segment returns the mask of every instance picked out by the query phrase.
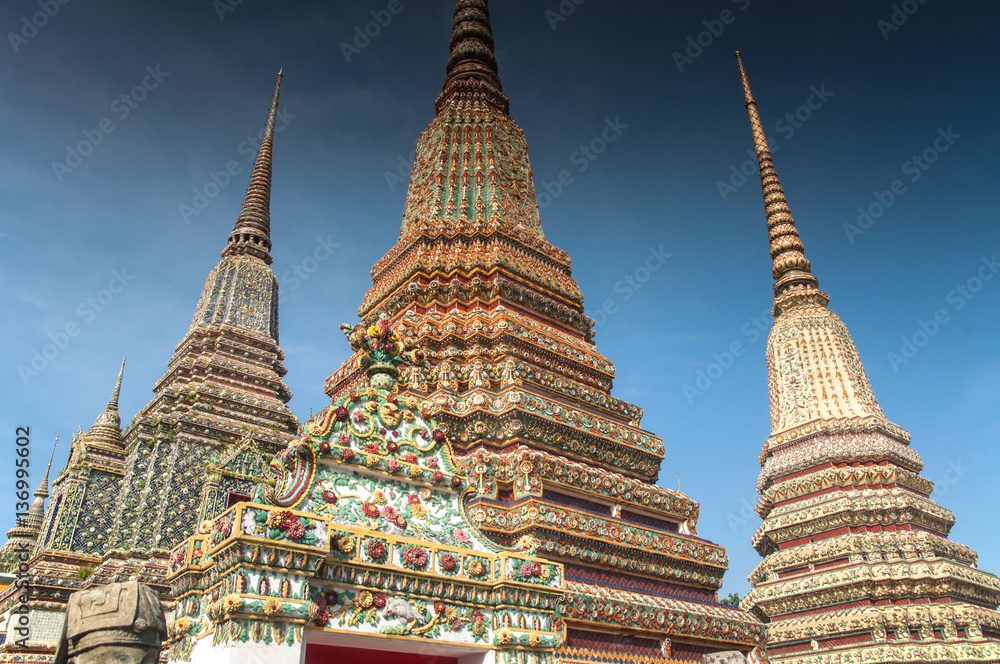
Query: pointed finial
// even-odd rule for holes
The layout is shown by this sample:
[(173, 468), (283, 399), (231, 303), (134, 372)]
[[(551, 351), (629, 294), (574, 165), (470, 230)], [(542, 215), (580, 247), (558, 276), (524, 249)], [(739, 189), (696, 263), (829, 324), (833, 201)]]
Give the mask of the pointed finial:
[(498, 73), (498, 66), (494, 51), (494, 43), (489, 13), (488, 0), (456, 0), (452, 30), (449, 43), (450, 53), (446, 66), (446, 77), (444, 81), (442, 95), (435, 103), (438, 113), (445, 106), (456, 83), (474, 81), (485, 85), (485, 92), (492, 103), (507, 112), (508, 100), (502, 92), (502, 86)]
[(775, 169), (768, 144), (744, 68), (740, 52), (736, 51), (747, 110), (751, 126), (759, 169), (770, 243), (770, 254), (773, 261), (772, 274), (775, 281), (774, 290), (776, 297), (795, 284), (804, 284), (817, 288), (818, 280), (811, 272), (811, 265), (804, 255), (804, 246), (800, 238), (785, 195)]
[(117, 411), (119, 404), (119, 398), (121, 387), (126, 358), (124, 356), (123, 359), (113, 392), (109, 401), (108, 408)]
[(270, 199), (272, 164), (272, 151), (281, 81), (284, 75), (279, 69), (265, 132), (240, 214), (229, 237), (227, 247), (222, 253), (223, 257), (246, 255), (257, 257), (270, 266), (273, 260), (270, 254), (271, 245), (270, 236)]
[(48, 497), (48, 479), (54, 457), (54, 455), (59, 439), (59, 434), (57, 431), (47, 467), (41, 483), (34, 494), (35, 496), (43, 499)]

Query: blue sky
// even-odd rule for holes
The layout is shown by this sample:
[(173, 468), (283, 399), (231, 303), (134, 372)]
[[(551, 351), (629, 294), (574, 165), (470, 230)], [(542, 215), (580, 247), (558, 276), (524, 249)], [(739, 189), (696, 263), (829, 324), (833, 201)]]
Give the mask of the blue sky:
[[(701, 501), (700, 534), (727, 547), (731, 562), (724, 592), (746, 592), (746, 576), (760, 560), (748, 542), (760, 520), (748, 510), (756, 500), (757, 455), (769, 429), (763, 334), (772, 294), (764, 217), (756, 175), (740, 179), (752, 143), (732, 51), (741, 49), (782, 181), (815, 272), (855, 340), (886, 416), (910, 431), (939, 501), (958, 516), (951, 538), (979, 550), (982, 569), (1000, 572), (1000, 538), (991, 509), (999, 503), (1000, 283), (991, 260), (1000, 253), (996, 175), (998, 146), (995, 27), (1000, 7), (989, 2), (878, 2), (802, 3), (749, 0), (677, 3), (552, 0), (494, 1), (491, 6), (500, 72), (514, 117), (527, 135), (537, 190), (552, 193), (563, 169), (574, 179), (540, 210), (548, 240), (569, 252), (590, 314), (599, 320), (597, 347), (618, 366), (614, 393), (645, 408), (644, 427), (664, 437), (667, 450), (660, 481)], [(337, 325), (354, 321), (374, 263), (397, 238), (406, 188), (396, 179), (408, 169), (416, 137), (430, 119), (443, 77), (452, 5), (448, 0), (387, 2), (182, 1), (160, 4), (102, 0), (11, 0), (0, 5), (0, 82), (0, 282), (5, 351), (0, 362), (0, 444), (11, 459), (16, 425), (31, 426), (34, 459), (45, 458), (56, 431), (64, 433), (57, 463), (65, 461), (70, 432), (89, 427), (108, 399), (122, 355), (129, 357), (120, 405), (125, 422), (145, 404), (191, 317), (205, 277), (217, 261), (239, 209), (277, 70), (283, 66), (283, 130), (275, 137), (272, 218), (275, 264), (282, 288), (281, 335), (294, 411), (301, 419), (324, 406), (323, 381), (350, 353)], [(36, 376), (19, 373), (52, 336), (66, 343)], [(671, 254), (639, 289), (628, 284), (653, 250)], [(621, 132), (594, 160), (579, 156), (610, 122)], [(379, 16), (385, 23), (363, 48), (342, 47)], [(339, 244), (333, 256), (299, 278), (320, 243)], [(13, 503), (12, 464), (0, 473), (0, 499)]]

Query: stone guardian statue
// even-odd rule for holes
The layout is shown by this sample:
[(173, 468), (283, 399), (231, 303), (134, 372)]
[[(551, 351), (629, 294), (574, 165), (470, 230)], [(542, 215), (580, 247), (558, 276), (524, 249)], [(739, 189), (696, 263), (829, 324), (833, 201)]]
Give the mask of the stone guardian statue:
[(165, 616), (158, 595), (145, 585), (133, 581), (125, 583), (114, 583), (74, 593), (69, 598), (63, 633), (56, 651), (55, 664), (154, 664), (158, 661), (161, 643), (167, 635)]

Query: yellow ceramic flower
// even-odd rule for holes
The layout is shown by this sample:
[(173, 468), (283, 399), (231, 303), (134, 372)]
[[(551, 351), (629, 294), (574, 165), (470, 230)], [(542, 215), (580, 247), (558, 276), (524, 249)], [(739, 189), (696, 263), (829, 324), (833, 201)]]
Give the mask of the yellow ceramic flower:
[(374, 600), (373, 594), (369, 591), (363, 591), (357, 596), (356, 603), (360, 608), (366, 609), (370, 608), (373, 604)]
[(474, 621), (472, 627), (473, 632), (478, 636), (483, 636), (486, 631), (486, 627), (485, 622), (481, 619)]
[(375, 467), (379, 462), (379, 458), (375, 455), (368, 455), (366, 458), (366, 466), (370, 468)]
[(372, 501), (379, 505), (385, 505), (387, 501), (385, 494), (380, 490), (376, 490), (372, 495)]
[(412, 422), (415, 418), (414, 413), (408, 410), (404, 410), (402, 414), (403, 419), (407, 422)]
[(186, 635), (189, 631), (192, 625), (191, 620), (187, 617), (182, 617), (174, 622), (174, 633), (177, 635)]
[(367, 411), (371, 413), (375, 413), (379, 408), (379, 404), (374, 401), (367, 401), (364, 406)]
[(529, 645), (532, 647), (536, 647), (540, 644), (541, 640), (540, 635), (536, 634), (531, 634), (529, 637)]
[(416, 398), (412, 397), (409, 397), (406, 402), (407, 407), (411, 409), (417, 409), (419, 404)]
[(485, 570), (485, 568), (482, 562), (477, 560), (475, 560), (469, 563), (469, 572), (472, 577), (477, 577), (483, 574)]
[(373, 325), (368, 328), (368, 333), (371, 338), (377, 338), (380, 334), (380, 329), (378, 325)]
[(414, 478), (420, 477), (424, 471), (418, 466), (414, 465), (410, 467), (409, 472), (410, 476)]
[(397, 332), (393, 331), (389, 337), (390, 341), (394, 342), (398, 342), (399, 340), (399, 336)]
[(270, 617), (280, 612), (282, 608), (282, 605), (280, 601), (274, 598), (267, 598), (263, 604), (263, 610), (266, 616)]
[(495, 639), (496, 643), (503, 645), (509, 644), (513, 640), (513, 635), (511, 631), (507, 628), (503, 628), (496, 634)]
[(425, 488), (421, 490), (419, 494), (421, 498), (421, 499), (426, 500), (431, 496), (431, 492), (430, 490)]
[(420, 504), (411, 505), (411, 513), (413, 518), (419, 520), (425, 520), (428, 515), (426, 508)]
[(198, 534), (206, 534), (210, 533), (214, 525), (212, 521), (202, 521), (198, 527)]
[(548, 580), (551, 576), (551, 572), (548, 566), (543, 565), (542, 568), (541, 574), (541, 578), (544, 580)]
[(309, 604), (307, 611), (308, 618), (311, 620), (315, 620), (319, 616), (322, 611), (319, 605), (313, 602)]
[(449, 621), (453, 621), (457, 616), (457, 611), (451, 607), (447, 607), (445, 612), (445, 616)]
[(234, 594), (228, 594), (223, 601), (223, 608), (226, 613), (231, 613), (239, 610), (242, 606), (242, 599), (240, 595)]
[(337, 547), (340, 552), (347, 554), (351, 553), (355, 547), (355, 539), (351, 536), (341, 536), (337, 541)]
[(280, 512), (273, 511), (269, 513), (266, 521), (268, 527), (274, 529), (280, 527), (282, 521), (282, 517)]

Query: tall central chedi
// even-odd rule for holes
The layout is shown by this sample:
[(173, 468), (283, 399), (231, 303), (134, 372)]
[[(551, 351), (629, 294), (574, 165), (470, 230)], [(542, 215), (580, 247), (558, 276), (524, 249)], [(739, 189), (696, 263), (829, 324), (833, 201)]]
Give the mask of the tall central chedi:
[(750, 576), (753, 588), (741, 604), (768, 623), (768, 655), (772, 662), (872, 663), (952, 661), (1000, 662), (1000, 579), (977, 568), (975, 551), (947, 539), (954, 515), (929, 498), (934, 483), (920, 476), (924, 464), (910, 446), (907, 432), (887, 420), (876, 400), (850, 334), (838, 316), (827, 308), (829, 296), (819, 289), (776, 173), (741, 60), (740, 71), (759, 165), (775, 279), (774, 324), (766, 346), (772, 431), (760, 455), (758, 514), (764, 519), (752, 542), (764, 559)]
[[(418, 143), (398, 242), (372, 269), (373, 284), (358, 312), (367, 327), (385, 314), (424, 350), (429, 365), (409, 368), (400, 377), (406, 393), (424, 403), (429, 415), (445, 426), (463, 468), (479, 491), (469, 504), (470, 518), (496, 543), (511, 544), (528, 535), (537, 545), (537, 555), (565, 564), (567, 595), (560, 611), (568, 631), (558, 657), (564, 662), (612, 661), (607, 657), (636, 657), (635, 662), (701, 658), (702, 654), (724, 650), (752, 651), (761, 639), (761, 626), (740, 611), (719, 603), (716, 595), (728, 564), (724, 548), (697, 536), (698, 504), (685, 495), (655, 485), (665, 450), (660, 438), (640, 428), (642, 409), (611, 396), (614, 366), (593, 344), (593, 321), (584, 314), (583, 297), (571, 273), (569, 255), (547, 242), (541, 226), (524, 134), (509, 115), (509, 100), (502, 91), (486, 0), (457, 1), (443, 90), (435, 103), (436, 114)], [(358, 353), (327, 380), (326, 393), (336, 402), (366, 382), (364, 356)]]

